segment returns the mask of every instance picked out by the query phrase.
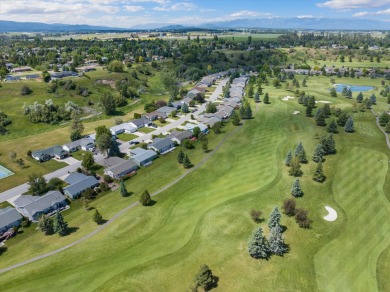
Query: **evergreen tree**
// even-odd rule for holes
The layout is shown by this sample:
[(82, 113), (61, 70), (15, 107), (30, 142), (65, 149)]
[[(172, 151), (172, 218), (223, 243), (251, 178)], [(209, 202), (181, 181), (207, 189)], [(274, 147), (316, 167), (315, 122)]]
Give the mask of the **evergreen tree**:
[(349, 117), (346, 113), (342, 112), (338, 117), (337, 122), (338, 125), (342, 127), (344, 127)]
[(321, 137), (320, 142), (320, 143), (323, 147), (324, 153), (324, 155), (334, 154), (336, 153), (335, 142), (332, 134), (327, 135), (329, 136), (325, 136)]
[(352, 92), (350, 88), (347, 90), (347, 92), (345, 96), (346, 97), (350, 99), (352, 98)]
[(189, 111), (189, 109), (187, 103), (183, 103), (182, 108), (181, 109), (182, 113), (188, 113)]
[(312, 115), (312, 111), (313, 109), (312, 105), (308, 104), (305, 111), (307, 117), (311, 117)]
[(42, 215), (39, 219), (38, 224), (39, 229), (46, 235), (48, 235), (53, 234), (54, 230), (53, 229), (53, 219), (50, 217), (46, 215)]
[(248, 101), (245, 105), (245, 119), (252, 119), (252, 111), (251, 106), (249, 102)]
[(208, 140), (207, 139), (203, 139), (202, 142), (202, 149), (205, 153), (206, 152), (209, 150), (208, 145)]
[(323, 108), (323, 112), (325, 116), (325, 117), (329, 117), (331, 114), (331, 110), (329, 104), (324, 104)]
[(342, 94), (343, 96), (347, 96), (348, 92), (348, 90), (347, 86), (344, 86), (342, 90)]
[(122, 197), (126, 197), (128, 194), (128, 192), (124, 183), (124, 182), (123, 178), (120, 182), (120, 190)]
[(63, 217), (60, 212), (57, 211), (55, 217), (53, 225), (53, 231), (61, 236), (65, 236), (68, 232), (68, 224), (64, 221)]
[(279, 209), (278, 211), (278, 207), (275, 207), (273, 211), (271, 213), (269, 218), (268, 225), (269, 229), (271, 229), (275, 227), (280, 227), (280, 223), (281, 215)]
[(390, 120), (390, 115), (388, 113), (384, 112), (380, 115), (379, 120), (379, 122), (382, 127), (385, 127)]
[(331, 96), (333, 97), (337, 97), (337, 92), (335, 88), (331, 88), (330, 93)]
[(333, 120), (332, 120), (327, 129), (328, 132), (331, 133), (337, 133), (337, 123)]
[(109, 150), (109, 155), (110, 157), (115, 156), (121, 157), (120, 156), (123, 154), (120, 151), (118, 144), (116, 141), (116, 140), (113, 136), (111, 139), (111, 146)]
[(303, 146), (301, 142), (297, 145), (297, 146), (294, 153), (297, 158), (298, 158), (301, 163), (307, 163), (308, 161), (306, 157), (306, 153)]
[(295, 197), (299, 197), (303, 196), (303, 192), (301, 188), (299, 178), (296, 178), (292, 186), (291, 190), (291, 194)]
[(254, 89), (252, 84), (250, 84), (248, 90), (248, 98), (253, 98), (254, 93)]
[(323, 109), (318, 109), (316, 113), (315, 118), (316, 125), (321, 126), (326, 126), (326, 122), (325, 119), (326, 117), (324, 113)]
[(345, 132), (349, 133), (353, 133), (354, 131), (354, 123), (352, 117), (349, 117), (349, 118), (346, 123), (344, 127)]
[(241, 119), (245, 119), (245, 113), (246, 115), (245, 109), (245, 105), (242, 105), (239, 110), (239, 115)]
[(186, 154), (183, 161), (183, 166), (188, 169), (188, 168), (192, 167), (190, 166), (192, 165), (190, 160), (187, 154)]
[(191, 288), (192, 291), (198, 291), (199, 286), (200, 287), (204, 289), (204, 291), (208, 291), (214, 287), (215, 285), (215, 278), (212, 273), (211, 269), (206, 265), (205, 264), (200, 267), (200, 268), (193, 281), (194, 282)]
[(357, 96), (356, 99), (358, 103), (362, 103), (364, 98), (363, 94), (362, 93), (361, 91)]
[(267, 93), (265, 93), (264, 99), (264, 103), (267, 104), (269, 104), (270, 103), (269, 98), (269, 94)]
[(146, 189), (141, 195), (139, 199), (140, 203), (144, 206), (149, 206), (151, 203), (152, 202), (151, 197), (148, 191)]
[(366, 98), (364, 101), (364, 104), (367, 109), (371, 109), (372, 105), (372, 103), (370, 99)]
[(284, 242), (282, 234), (281, 229), (280, 227), (275, 227), (270, 230), (271, 232), (269, 238), (269, 248), (271, 253), (281, 256), (287, 252), (287, 248)]
[(93, 215), (93, 220), (96, 224), (100, 224), (102, 222), (103, 218), (102, 216), (96, 208), (95, 211)]
[(294, 156), (290, 163), (289, 175), (297, 177), (301, 175), (302, 175), (302, 173), (300, 163), (298, 158)]
[(232, 124), (235, 126), (239, 126), (240, 124), (240, 118), (236, 111), (233, 111), (231, 118), (232, 120)]
[(313, 180), (317, 182), (321, 182), (325, 181), (326, 178), (323, 172), (323, 167), (321, 162), (320, 161), (317, 165), (315, 172), (313, 176)]
[(292, 158), (292, 154), (291, 150), (289, 150), (286, 156), (285, 162), (284, 162), (286, 166), (290, 166), (290, 163)]
[(375, 105), (376, 103), (376, 98), (375, 94), (372, 94), (370, 97), (370, 101), (372, 105)]
[(180, 149), (178, 155), (177, 159), (179, 164), (182, 164), (184, 160), (185, 155), (183, 151), (181, 150)]
[(258, 92), (256, 92), (254, 97), (254, 101), (257, 103), (261, 102), (260, 101), (260, 96)]
[(318, 144), (315, 149), (313, 155), (313, 161), (319, 163), (317, 162), (322, 162), (323, 160), (324, 153), (323, 146), (322, 144)]
[(270, 250), (269, 248), (269, 244), (267, 240), (263, 234), (263, 232), (262, 228), (256, 228), (252, 233), (252, 235), (248, 243), (248, 253), (249, 253), (251, 257), (258, 259), (260, 258), (265, 259), (269, 257)]
[(302, 82), (302, 86), (305, 87), (306, 87), (306, 78), (304, 78)]

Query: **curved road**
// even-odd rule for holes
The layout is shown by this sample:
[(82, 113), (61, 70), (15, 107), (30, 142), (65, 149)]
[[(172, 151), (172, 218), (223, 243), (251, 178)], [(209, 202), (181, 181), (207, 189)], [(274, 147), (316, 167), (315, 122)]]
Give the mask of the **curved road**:
[[(110, 219), (104, 224), (97, 229), (81, 238), (65, 246), (50, 252), (37, 256), (25, 261), (10, 266), (2, 269), (0, 269), (0, 274), (1, 274), (36, 261), (46, 258), (59, 253), (76, 245), (87, 240), (108, 226), (124, 213), (140, 204), (139, 202), (135, 202), (123, 209), (117, 213)], [(242, 126), (242, 125), (236, 129), (232, 132), (225, 136), (217, 146), (208, 154), (195, 166), (189, 170), (173, 181), (162, 188), (151, 194), (152, 197), (157, 195), (166, 190), (177, 183), (191, 173), (199, 168), (220, 148), (224, 142), (238, 131)]]

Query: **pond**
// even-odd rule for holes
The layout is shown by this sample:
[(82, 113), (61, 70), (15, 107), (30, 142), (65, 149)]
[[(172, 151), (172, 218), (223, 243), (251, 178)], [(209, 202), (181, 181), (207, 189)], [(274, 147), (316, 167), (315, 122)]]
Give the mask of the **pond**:
[(0, 179), (7, 177), (14, 174), (13, 172), (0, 165)]
[(339, 84), (335, 84), (334, 86), (336, 90), (336, 92), (341, 93), (344, 87), (350, 88), (352, 92), (363, 92), (372, 90), (375, 88), (372, 86), (367, 86), (361, 85), (363, 86), (353, 85)]

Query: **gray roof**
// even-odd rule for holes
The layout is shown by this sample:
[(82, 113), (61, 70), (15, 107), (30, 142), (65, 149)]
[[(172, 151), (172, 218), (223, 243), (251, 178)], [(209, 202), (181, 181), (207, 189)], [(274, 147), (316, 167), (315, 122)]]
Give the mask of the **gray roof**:
[(174, 107), (164, 106), (160, 108), (155, 111), (165, 113), (169, 115), (172, 111), (176, 110), (176, 108)]
[(158, 150), (161, 149), (163, 149), (169, 146), (173, 146), (173, 143), (170, 138), (156, 138), (152, 144), (148, 145), (148, 148), (152, 147)]
[[(58, 203), (60, 203), (66, 200), (64, 196), (58, 191), (50, 191), (45, 195), (38, 197), (40, 196), (21, 196), (17, 199), (14, 202), (15, 206), (20, 207), (24, 207), (24, 209), (32, 218), (36, 213), (41, 212), (50, 207)], [(18, 200), (22, 197), (26, 197), (27, 198), (22, 198), (22, 200)], [(29, 203), (27, 202), (30, 201)]]
[(136, 155), (142, 154), (146, 152), (144, 151), (148, 151), (142, 148), (138, 147), (134, 149), (130, 149), (130, 154), (135, 156)]
[(147, 150), (141, 149), (145, 151), (144, 152), (137, 155), (133, 156), (133, 158), (138, 165), (139, 165), (143, 162), (148, 160), (152, 158), (156, 158), (157, 157), (157, 153), (152, 150)]
[(105, 167), (109, 168), (122, 163), (125, 162), (125, 159), (118, 157), (114, 156), (112, 157), (106, 158), (97, 162), (99, 164)]
[(22, 219), (22, 217), (17, 210), (11, 207), (5, 207), (7, 208), (0, 209), (0, 229), (1, 229), (21, 219)]
[(211, 126), (211, 127), (216, 123), (222, 121), (217, 117), (213, 117), (204, 122), (207, 124)]
[(85, 190), (93, 187), (99, 185), (99, 181), (94, 177), (92, 176), (88, 176), (82, 180), (68, 186), (64, 188), (64, 191), (67, 191), (72, 197), (77, 195), (79, 194)]
[(149, 124), (150, 122), (149, 120), (143, 117), (138, 119), (132, 120), (129, 122), (132, 123), (138, 127), (143, 126), (146, 124)]
[(74, 184), (83, 180), (87, 178), (89, 176), (87, 176), (82, 173), (75, 172), (68, 175), (64, 180), (66, 183), (70, 184)]
[(63, 149), (63, 147), (57, 145), (57, 146), (50, 147), (45, 149), (34, 151), (32, 153), (33, 156), (39, 157), (46, 154), (47, 155), (53, 156), (58, 155), (58, 156), (63, 155), (69, 153)]
[(177, 140), (181, 141), (185, 139), (191, 138), (193, 135), (190, 131), (186, 130), (188, 131), (181, 131), (183, 132), (177, 131), (178, 132), (174, 133), (174, 136), (170, 138), (174, 138), (179, 139)]
[(137, 164), (133, 161), (135, 160), (123, 160), (125, 161), (117, 165), (111, 167), (105, 170), (105, 171), (109, 171), (113, 173), (114, 175), (118, 175), (130, 169), (132, 169), (137, 168)]

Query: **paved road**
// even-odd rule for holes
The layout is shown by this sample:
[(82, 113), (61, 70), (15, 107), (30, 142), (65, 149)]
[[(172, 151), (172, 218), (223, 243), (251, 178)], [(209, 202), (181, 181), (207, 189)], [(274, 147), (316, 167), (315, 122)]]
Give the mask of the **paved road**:
[(379, 120), (379, 116), (375, 113), (373, 109), (370, 109), (372, 113), (375, 117), (376, 121), (376, 123), (381, 132), (385, 135), (386, 142), (388, 146), (389, 150), (390, 148), (390, 141), (389, 136), (380, 125)]
[[(191, 114), (186, 115), (182, 116), (177, 120), (163, 127), (159, 128), (152, 132), (144, 135), (141, 137), (131, 140), (141, 142), (152, 139), (152, 135), (157, 135), (162, 134), (171, 130), (179, 126), (185, 122), (190, 120)], [(26, 183), (13, 188), (8, 190), (4, 192), (0, 193), (0, 203), (6, 201), (11, 198), (27, 192), (29, 185)], [(48, 174), (44, 176), (46, 180), (56, 177), (58, 178), (63, 176), (70, 172), (74, 172), (77, 168), (81, 166), (81, 161), (74, 164), (66, 167), (65, 167), (54, 172)], [(214, 102), (219, 96), (222, 92), (223, 86), (225, 86), (228, 80), (227, 78), (220, 81), (220, 83), (210, 97), (208, 101)], [(203, 103), (198, 109), (195, 113), (191, 113), (196, 116), (200, 114), (206, 110), (206, 103)], [(121, 152), (127, 153), (129, 148), (129, 143), (125, 142), (119, 146)], [(106, 157), (100, 153), (94, 156), (96, 162), (102, 161)]]
[[(85, 241), (104, 229), (111, 224), (118, 218), (123, 214), (129, 210), (139, 205), (139, 202), (135, 202), (130, 205), (117, 213), (110, 219), (106, 223), (102, 225), (97, 229), (81, 238), (61, 248), (54, 250), (54, 251), (37, 256), (25, 261), (10, 266), (2, 269), (0, 269), (0, 274), (4, 273), (17, 268), (51, 256), (57, 254), (78, 244)], [(166, 190), (180, 181), (191, 173), (199, 168), (220, 148), (226, 140), (236, 133), (242, 126), (242, 124), (232, 132), (225, 136), (217, 146), (209, 153), (195, 166), (173, 181), (150, 195), (153, 197), (157, 195)]]

